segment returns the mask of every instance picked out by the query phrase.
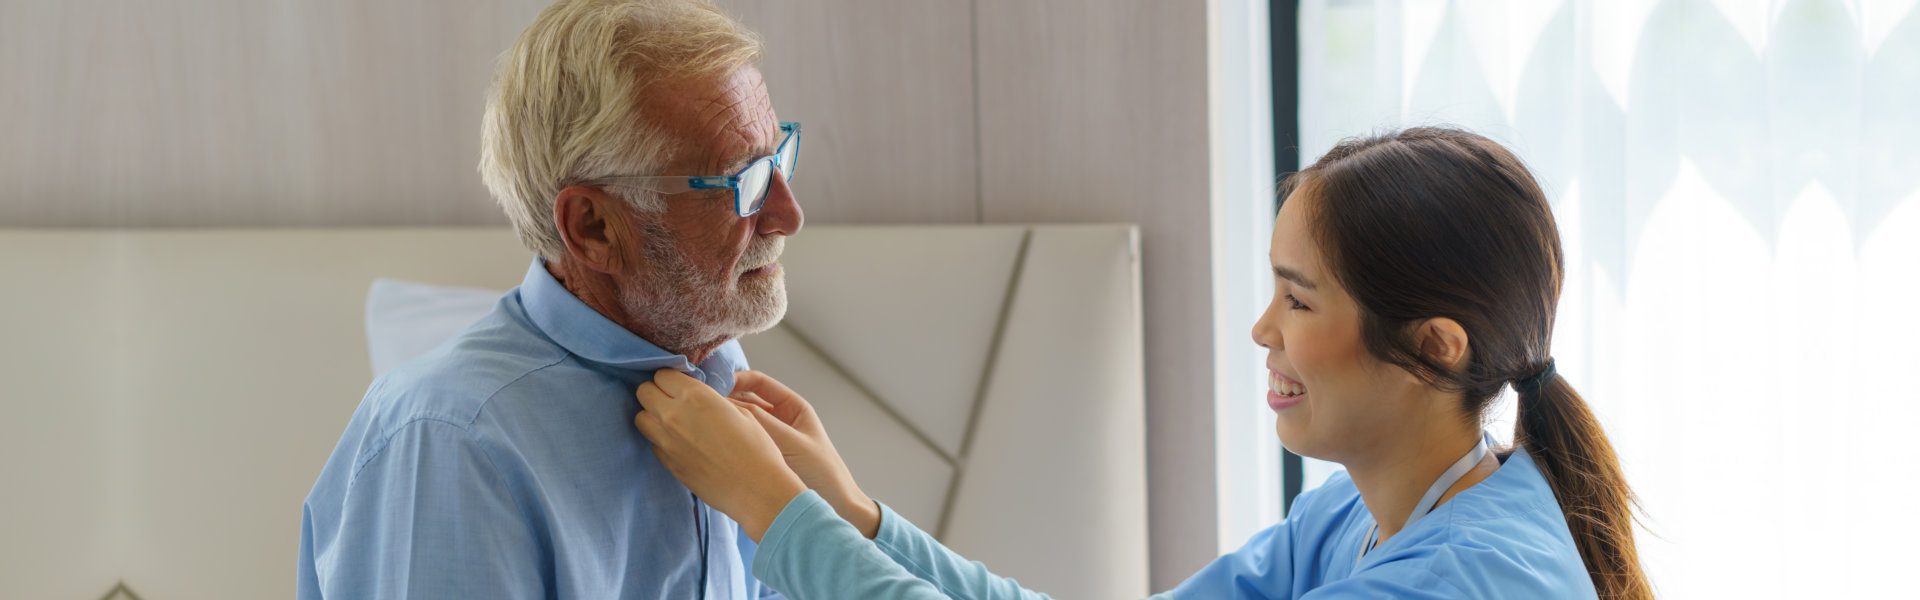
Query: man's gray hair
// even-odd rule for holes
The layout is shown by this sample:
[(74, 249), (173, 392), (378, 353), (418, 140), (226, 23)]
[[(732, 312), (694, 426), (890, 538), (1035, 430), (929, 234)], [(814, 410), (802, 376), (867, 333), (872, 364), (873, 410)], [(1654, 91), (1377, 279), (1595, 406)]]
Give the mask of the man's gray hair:
[[(704, 0), (560, 0), (544, 10), (500, 59), (488, 98), (484, 119), (480, 172), (494, 199), (501, 205), (524, 244), (543, 257), (556, 260), (566, 253), (553, 218), (553, 203), (562, 188), (604, 176), (656, 175), (672, 158), (673, 143), (656, 115), (643, 114), (645, 89), (663, 80), (726, 75), (759, 59), (761, 44), (751, 32)], [(658, 212), (665, 208), (656, 195), (635, 190), (619, 194), (639, 210)]]

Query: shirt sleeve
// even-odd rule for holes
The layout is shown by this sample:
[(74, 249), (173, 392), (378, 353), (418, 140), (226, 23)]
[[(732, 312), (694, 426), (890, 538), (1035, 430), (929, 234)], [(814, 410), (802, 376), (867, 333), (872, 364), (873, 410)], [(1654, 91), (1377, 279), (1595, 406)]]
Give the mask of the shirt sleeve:
[(362, 459), (348, 485), (340, 516), (328, 527), (302, 533), (310, 538), (312, 562), (318, 596), (327, 598), (384, 599), (419, 598), (544, 598), (553, 582), (539, 566), (545, 564), (529, 518), (516, 502), (492, 459), (464, 428), (446, 421), (418, 420), (399, 427), (384, 444)]
[(1597, 598), (1584, 569), (1559, 577), (1551, 564), (1530, 564), (1516, 560), (1495, 548), (1482, 543), (1460, 541), (1448, 543), (1437, 549), (1429, 547), (1393, 555), (1346, 578), (1330, 583), (1303, 596), (1301, 600), (1330, 600), (1389, 597), (1422, 600), (1456, 599), (1517, 600), (1540, 598)]
[(1256, 534), (1239, 550), (1217, 558), (1171, 591), (1168, 596), (1182, 600), (1247, 599), (1289, 598), (1293, 584), (1292, 541), (1287, 521), (1283, 521)]
[[(1314, 581), (1313, 573), (1298, 573), (1301, 548), (1312, 548), (1323, 544), (1313, 540), (1323, 536), (1332, 525), (1326, 520), (1333, 509), (1329, 504), (1339, 505), (1342, 495), (1329, 496), (1330, 490), (1349, 486), (1343, 470), (1318, 487), (1303, 492), (1296, 498), (1288, 518), (1255, 534), (1238, 550), (1217, 558), (1174, 589), (1169, 595), (1180, 600), (1245, 599), (1266, 599), (1294, 598), (1304, 594), (1296, 588)], [(1357, 491), (1351, 491), (1352, 497), (1357, 498)]]
[[(760, 600), (786, 600), (785, 596), (749, 574), (746, 579), (748, 597)], [(754, 562), (758, 546), (746, 533), (744, 528), (739, 528), (736, 543), (736, 547), (742, 563), (750, 569)]]
[(755, 575), (793, 600), (819, 600), (849, 598), (900, 600), (962, 599), (967, 600), (1041, 600), (1049, 597), (1020, 587), (1014, 580), (993, 575), (981, 564), (960, 557), (883, 505), (880, 532), (871, 542), (843, 520), (814, 491), (806, 491), (789, 503), (764, 535), (752, 568)]
[(1351, 600), (1385, 598), (1416, 600), (1434, 600), (1484, 598), (1489, 596), (1467, 595), (1419, 563), (1397, 564), (1388, 563), (1366, 569), (1352, 576), (1317, 588), (1301, 596), (1301, 600)]

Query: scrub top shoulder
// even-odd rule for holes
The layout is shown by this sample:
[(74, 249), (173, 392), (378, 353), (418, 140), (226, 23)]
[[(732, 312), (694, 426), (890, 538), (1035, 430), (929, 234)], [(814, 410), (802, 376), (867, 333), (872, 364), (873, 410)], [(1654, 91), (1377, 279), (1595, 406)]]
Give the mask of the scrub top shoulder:
[(1218, 558), (1169, 594), (1183, 600), (1238, 598), (1254, 599), (1413, 598), (1598, 598), (1561, 511), (1539, 467), (1523, 449), (1516, 449), (1489, 478), (1462, 492), (1361, 557), (1360, 550), (1374, 522), (1347, 473), (1334, 474), (1323, 486), (1302, 494), (1286, 520), (1253, 536), (1239, 551)]

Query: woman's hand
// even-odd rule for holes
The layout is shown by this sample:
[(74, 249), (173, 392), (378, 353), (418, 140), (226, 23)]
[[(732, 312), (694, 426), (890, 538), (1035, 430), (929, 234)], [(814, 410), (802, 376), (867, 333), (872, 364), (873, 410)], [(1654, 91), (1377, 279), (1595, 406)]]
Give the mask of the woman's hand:
[(757, 419), (783, 455), (787, 466), (810, 488), (819, 493), (841, 516), (870, 539), (877, 534), (880, 518), (878, 506), (860, 489), (830, 440), (821, 421), (809, 403), (782, 383), (758, 371), (737, 371), (733, 397), (741, 401)]
[(775, 419), (759, 407), (730, 400), (696, 379), (669, 368), (656, 371), (653, 381), (641, 385), (635, 394), (643, 408), (634, 420), (638, 430), (653, 443), (653, 452), (672, 474), (704, 501), (734, 519), (753, 540), (759, 541), (785, 506), (808, 488), (785, 464), (781, 452), (761, 423)]

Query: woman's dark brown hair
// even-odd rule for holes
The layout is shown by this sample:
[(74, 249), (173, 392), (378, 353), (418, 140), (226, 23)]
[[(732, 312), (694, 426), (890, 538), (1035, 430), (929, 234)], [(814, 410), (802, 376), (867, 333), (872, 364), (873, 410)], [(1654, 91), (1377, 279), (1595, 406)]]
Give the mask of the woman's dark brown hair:
[[(1414, 128), (1391, 134), (1344, 141), (1282, 186), (1310, 199), (1310, 229), (1334, 276), (1360, 305), (1364, 343), (1373, 356), (1405, 369), (1444, 389), (1465, 394), (1465, 416), (1478, 422), (1503, 385), (1538, 375), (1550, 365), (1550, 341), (1563, 274), (1563, 257), (1555, 222), (1544, 193), (1520, 160), (1495, 142), (1469, 132), (1440, 128)], [(1565, 515), (1574, 541), (1602, 599), (1651, 599), (1651, 588), (1640, 567), (1633, 537), (1633, 498), (1611, 445), (1586, 403), (1563, 378), (1551, 374), (1537, 387), (1515, 386), (1519, 393), (1515, 442), (1539, 464)], [(1470, 358), (1464, 368), (1447, 368), (1419, 351), (1414, 325), (1433, 317), (1451, 318), (1467, 332)]]

